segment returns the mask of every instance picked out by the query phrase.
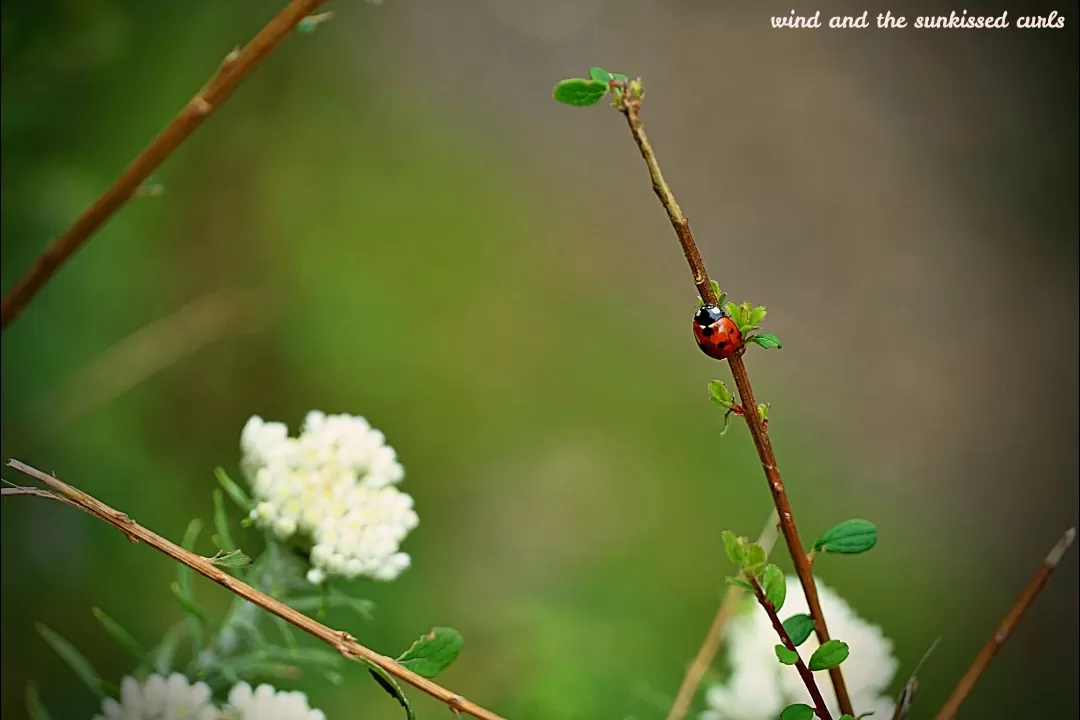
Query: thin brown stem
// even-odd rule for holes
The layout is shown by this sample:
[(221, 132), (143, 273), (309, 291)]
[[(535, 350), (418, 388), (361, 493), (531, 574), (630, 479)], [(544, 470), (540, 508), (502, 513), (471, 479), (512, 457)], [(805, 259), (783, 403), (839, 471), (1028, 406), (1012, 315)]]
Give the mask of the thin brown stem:
[(310, 618), (224, 572), (207, 559), (186, 550), (138, 524), (127, 515), (106, 505), (95, 498), (49, 474), (13, 459), (8, 461), (8, 466), (39, 481), (53, 492), (32, 488), (3, 488), (3, 495), (34, 495), (59, 501), (76, 507), (124, 532), (132, 542), (143, 542), (213, 581), (238, 596), (266, 610), (333, 647), (349, 660), (358, 659), (378, 667), (394, 677), (443, 702), (455, 713), (464, 713), (483, 720), (504, 720), (500, 716), (405, 668), (393, 660), (359, 644), (349, 633), (332, 629)]
[(978, 654), (970, 667), (948, 698), (936, 716), (936, 720), (951, 720), (956, 717), (959, 710), (990, 663), (1008, 639), (1034, 600), (1046, 584), (1055, 568), (1074, 542), (1076, 535), (1076, 528), (1070, 528), (1050, 551), (1018, 598)]
[(748, 580), (759, 603), (767, 614), (773, 627), (785, 648), (795, 653), (797, 657), (795, 666), (814, 704), (814, 713), (822, 720), (832, 720), (828, 708), (812, 673), (801, 658), (795, 645), (783, 625), (774, 606), (766, 597), (756, 578), (750, 577)]
[[(786, 542), (809, 608), (819, 642), (823, 644), (830, 639), (808, 556), (798, 534), (791, 509), (765, 424), (755, 410), (757, 403), (740, 351), (728, 360), (742, 405), (747, 411), (744, 416), (755, 444), (778, 513), (781, 530)], [(682, 247), (700, 296), (707, 302), (716, 302), (704, 264), (687, 221), (662, 175), (640, 118), (641, 98), (634, 96), (624, 85), (617, 99), (617, 107), (625, 115), (631, 132), (648, 167), (654, 190), (666, 211)], [(841, 712), (854, 715), (851, 702), (841, 670), (838, 665), (829, 671)]]
[(72, 254), (133, 196), (156, 168), (179, 147), (208, 116), (221, 105), (248, 74), (275, 49), (300, 21), (325, 2), (325, 0), (292, 0), (244, 48), (231, 52), (223, 61), (215, 74), (159, 134), (132, 162), (100, 197), (79, 216), (70, 228), (47, 247), (4, 297), (0, 306), (0, 330), (5, 329)]
[[(720, 648), (728, 626), (735, 615), (744, 591), (734, 584), (728, 586), (723, 600), (704, 640), (695, 657), (688, 668), (678, 691), (676, 698), (666, 720), (682, 720), (689, 710), (695, 694), (704, 676)], [(765, 549), (767, 555), (771, 552), (777, 536), (777, 514), (774, 508), (757, 542)]]

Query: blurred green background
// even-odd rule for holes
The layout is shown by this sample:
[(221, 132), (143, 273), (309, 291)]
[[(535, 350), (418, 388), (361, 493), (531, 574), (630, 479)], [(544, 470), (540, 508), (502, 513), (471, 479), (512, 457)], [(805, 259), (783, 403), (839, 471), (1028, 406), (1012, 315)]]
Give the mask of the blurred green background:
[[(133, 200), (69, 262), (2, 336), (2, 453), (52, 471), (175, 541), (193, 515), (210, 519), (214, 466), (236, 467), (240, 428), (252, 413), (297, 426), (309, 409), (365, 415), (400, 453), (422, 523), (404, 544), (415, 566), (393, 584), (355, 583), (353, 591), (378, 603), (375, 623), (332, 613), (329, 622), (392, 655), (436, 623), (461, 629), (467, 649), (439, 681), (511, 718), (661, 718), (723, 594), (722, 528), (756, 534), (771, 502), (747, 431), (736, 423), (725, 438), (704, 386), (728, 371), (693, 348), (689, 324), (696, 297), (679, 250), (621, 118), (607, 106), (576, 110), (550, 101), (551, 85), (597, 64), (643, 78), (648, 92), (644, 120), (714, 275), (733, 299), (766, 304), (784, 350), (747, 356), (759, 400), (772, 402), (771, 432), (805, 539), (851, 515), (877, 521), (882, 541), (868, 557), (823, 559), (817, 572), (892, 638), (901, 664), (896, 690), (936, 636), (945, 637), (924, 670), (915, 718), (932, 715), (1056, 538), (1077, 518), (1077, 5), (1059, 32), (771, 31), (768, 2), (330, 2), (335, 17), (313, 34), (291, 37), (155, 175), (165, 194)], [(145, 3), (110, 0), (5, 2), (2, 7), (2, 282), (5, 290), (194, 93), (232, 47), (249, 39), (282, 3), (264, 0)], [(23, 688), (34, 680), (57, 718), (92, 716), (96, 703), (33, 630), (39, 620), (70, 638), (114, 681), (131, 669), (128, 656), (104, 634), (89, 610), (98, 605), (150, 644), (179, 617), (169, 561), (84, 515), (40, 500), (8, 499), (2, 505), (2, 715), (23, 717)], [(1072, 552), (972, 696), (962, 717), (1076, 717), (1078, 553)], [(341, 688), (313, 679), (302, 686), (329, 717), (399, 718), (399, 709), (356, 667)], [(205, 605), (222, 611), (227, 593), (197, 581)], [(446, 714), (433, 700), (411, 693), (421, 718)], [(839, 1), (830, 12), (859, 14), (864, 6)]]

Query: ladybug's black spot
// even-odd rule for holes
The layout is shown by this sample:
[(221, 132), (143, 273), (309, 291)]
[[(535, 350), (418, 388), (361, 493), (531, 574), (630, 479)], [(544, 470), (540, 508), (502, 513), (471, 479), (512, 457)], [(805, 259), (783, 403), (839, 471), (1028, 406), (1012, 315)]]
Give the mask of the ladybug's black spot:
[(697, 324), (703, 328), (709, 327), (725, 317), (725, 313), (717, 305), (703, 305), (696, 314), (694, 319)]
[(711, 326), (706, 326), (701, 328), (701, 334), (706, 337), (711, 336), (715, 332), (715, 328)]

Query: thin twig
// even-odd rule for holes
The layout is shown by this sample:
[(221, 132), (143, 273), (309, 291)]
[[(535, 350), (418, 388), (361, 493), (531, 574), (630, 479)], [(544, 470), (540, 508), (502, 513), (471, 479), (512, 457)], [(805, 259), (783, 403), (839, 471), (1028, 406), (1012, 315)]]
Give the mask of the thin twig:
[(766, 612), (774, 629), (785, 647), (796, 654), (795, 666), (802, 680), (814, 703), (814, 711), (820, 720), (832, 720), (828, 708), (812, 673), (801, 658), (796, 647), (779, 617), (775, 607), (766, 597), (756, 578), (747, 578), (759, 603)]
[(976, 657), (972, 664), (960, 681), (936, 716), (936, 720), (951, 720), (955, 718), (961, 706), (993, 659), (1008, 639), (1036, 597), (1046, 584), (1051, 574), (1074, 542), (1076, 535), (1076, 527), (1068, 529), (1047, 555), (1027, 585)]
[(55, 492), (50, 492), (33, 488), (3, 488), (3, 495), (34, 495), (60, 501), (77, 507), (119, 529), (134, 542), (141, 541), (217, 583), (236, 595), (279, 617), (333, 647), (348, 659), (358, 659), (379, 667), (391, 675), (441, 701), (456, 713), (464, 713), (483, 720), (504, 720), (500, 716), (425, 678), (403, 667), (392, 659), (359, 644), (349, 633), (332, 629), (310, 618), (224, 572), (207, 559), (186, 550), (136, 523), (127, 515), (108, 506), (91, 496), (52, 476), (12, 458), (6, 465), (43, 483)]
[(185, 141), (210, 114), (221, 105), (248, 74), (275, 49), (297, 24), (326, 0), (292, 0), (243, 49), (235, 50), (225, 57), (216, 73), (159, 134), (132, 162), (97, 200), (81, 214), (67, 231), (51, 243), (4, 297), (0, 306), (0, 330), (5, 329), (55, 273), (63, 263), (121, 207), (130, 199), (158, 166)]
[[(742, 350), (728, 360), (743, 407), (751, 409), (744, 416), (755, 444), (779, 517), (780, 526), (806, 599), (818, 640), (822, 645), (830, 639), (808, 556), (799, 536), (766, 427), (758, 413), (751, 410), (758, 406), (742, 357)], [(712, 289), (707, 272), (688, 223), (660, 171), (659, 166), (640, 119), (641, 97), (633, 94), (625, 84), (613, 81), (613, 86), (621, 87), (617, 100), (617, 107), (625, 116), (631, 133), (648, 167), (654, 190), (665, 209), (682, 247), (700, 297), (707, 303), (716, 303), (716, 297)], [(841, 713), (855, 715), (840, 667), (836, 666), (829, 671)]]
[[(682, 720), (688, 712), (701, 681), (719, 650), (728, 626), (735, 615), (744, 592), (741, 588), (733, 584), (728, 586), (725, 595), (711, 626), (697, 654), (687, 670), (674, 702), (667, 716), (667, 720)], [(777, 529), (778, 517), (774, 508), (757, 542), (765, 549), (767, 555), (771, 552), (778, 534)]]

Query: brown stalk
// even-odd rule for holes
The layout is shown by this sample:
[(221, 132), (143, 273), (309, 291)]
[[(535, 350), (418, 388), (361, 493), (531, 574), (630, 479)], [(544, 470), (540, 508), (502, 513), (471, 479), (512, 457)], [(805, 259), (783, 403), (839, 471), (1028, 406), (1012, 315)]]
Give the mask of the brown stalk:
[(326, 0), (292, 0), (247, 45), (226, 55), (215, 74), (159, 134), (131, 163), (102, 195), (78, 217), (70, 228), (47, 247), (4, 297), (0, 306), (0, 330), (5, 329), (72, 254), (133, 196), (156, 168), (185, 141), (204, 120), (223, 103), (247, 75), (276, 48), (298, 23)]
[(122, 531), (133, 542), (143, 542), (222, 586), (231, 592), (277, 616), (333, 647), (349, 660), (358, 659), (377, 666), (392, 676), (443, 702), (456, 714), (464, 713), (483, 720), (504, 720), (500, 716), (405, 668), (392, 659), (359, 644), (349, 633), (332, 629), (310, 618), (224, 572), (207, 559), (186, 550), (138, 524), (125, 514), (52, 476), (12, 458), (8, 466), (45, 484), (52, 492), (35, 488), (2, 488), (2, 496), (33, 495), (58, 501), (76, 507)]
[[(765, 425), (756, 411), (757, 403), (740, 351), (728, 361), (743, 406), (748, 411), (743, 414), (755, 444), (779, 517), (780, 526), (808, 604), (818, 640), (822, 645), (830, 639), (808, 556), (798, 534), (792, 512)], [(620, 90), (615, 105), (625, 116), (631, 133), (648, 167), (654, 191), (665, 209), (682, 247), (700, 297), (707, 303), (716, 303), (717, 299), (712, 289), (707, 272), (688, 223), (670, 188), (664, 179), (640, 118), (641, 96), (633, 94), (625, 84), (613, 81), (613, 87)], [(841, 671), (838, 665), (829, 671), (842, 713), (854, 715), (850, 699)]]
[[(721, 605), (697, 654), (688, 668), (666, 720), (682, 720), (690, 709), (691, 704), (704, 676), (720, 648), (728, 626), (735, 615), (744, 591), (732, 583), (727, 589)], [(776, 540), (778, 516), (774, 508), (761, 534), (757, 543), (765, 549), (767, 555), (771, 552)]]
[(1034, 600), (1046, 584), (1055, 568), (1074, 542), (1077, 528), (1069, 528), (1047, 555), (1027, 585), (976, 657), (972, 664), (948, 698), (936, 716), (936, 720), (951, 720), (956, 717), (962, 704), (966, 700), (983, 673), (1008, 639)]
[(748, 580), (759, 603), (766, 612), (783, 645), (798, 656), (795, 666), (814, 703), (814, 711), (820, 720), (832, 720), (828, 708), (812, 673), (799, 655), (796, 647), (783, 625), (773, 604), (766, 597), (763, 590), (756, 578), (750, 576)]

